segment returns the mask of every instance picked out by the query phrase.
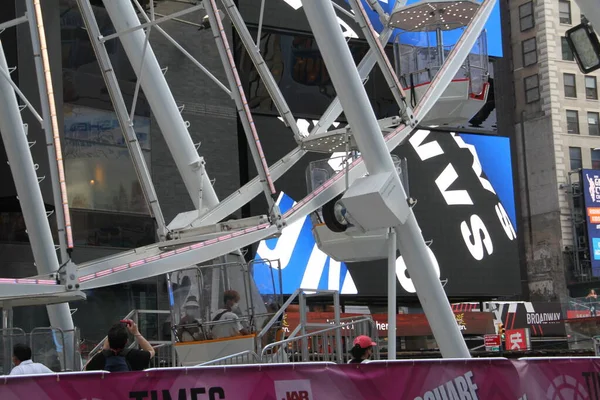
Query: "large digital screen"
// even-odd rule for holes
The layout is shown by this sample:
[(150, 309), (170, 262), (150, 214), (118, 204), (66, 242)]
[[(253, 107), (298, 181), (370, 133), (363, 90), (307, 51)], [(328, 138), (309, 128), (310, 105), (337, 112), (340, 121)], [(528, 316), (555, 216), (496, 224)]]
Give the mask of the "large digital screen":
[(600, 276), (600, 170), (583, 169), (582, 171), (584, 200), (588, 238), (593, 276)]
[[(516, 216), (510, 142), (508, 137), (423, 130), (414, 133), (408, 141), (392, 153), (408, 161), (409, 195), (417, 201), (414, 211), (447, 294), (452, 297), (479, 297), (483, 298), (518, 295), (521, 291), (516, 222)], [(255, 259), (277, 259), (281, 260), (283, 293), (291, 293), (298, 288), (339, 290), (343, 294), (353, 294), (363, 296), (383, 296), (387, 285), (387, 260), (345, 263), (332, 260), (315, 245), (310, 217), (302, 221), (285, 228), (281, 236), (261, 242), (256, 249)], [(309, 154), (280, 180), (275, 183), (280, 193), (278, 201), (283, 212), (307, 194), (305, 172), (310, 161), (327, 158), (324, 154)], [(256, 120), (264, 150), (271, 164), (286, 153), (284, 144), (294, 140), (277, 118), (257, 116)], [(278, 279), (273, 279), (271, 270), (267, 266), (255, 269), (254, 275), (259, 288), (267, 294), (279, 289)], [(416, 292), (400, 255), (397, 260), (398, 296), (411, 296)], [(256, 199), (251, 206), (253, 214), (265, 211), (264, 205)]]
[[(310, 32), (310, 27), (302, 9), (302, 0), (272, 0), (265, 2), (263, 26), (289, 30)], [(501, 22), (498, 1), (484, 28), (487, 32), (489, 56), (502, 57)], [(261, 0), (240, 0), (239, 9), (245, 21), (250, 24), (258, 24), (261, 6)], [(343, 32), (349, 38), (363, 38), (360, 27), (347, 15), (338, 11), (337, 15)], [(378, 16), (369, 6), (367, 0), (362, 0), (363, 5), (370, 17), (371, 22), (378, 33), (383, 28)], [(388, 13), (392, 10), (397, 0), (378, 0), (383, 9)], [(332, 0), (347, 10), (351, 10), (347, 0)], [(407, 5), (415, 3), (423, 0), (408, 0)], [(397, 30), (389, 41), (391, 42), (401, 30)]]

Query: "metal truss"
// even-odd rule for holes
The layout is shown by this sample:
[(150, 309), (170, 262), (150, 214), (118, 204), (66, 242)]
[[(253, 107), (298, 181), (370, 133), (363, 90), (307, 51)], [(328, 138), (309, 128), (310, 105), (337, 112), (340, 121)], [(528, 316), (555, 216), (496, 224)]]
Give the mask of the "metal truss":
[[(353, 16), (364, 33), (371, 48), (357, 67), (350, 66), (331, 74), (337, 93), (345, 92), (339, 80), (342, 72), (360, 85), (351, 90), (357, 95), (334, 100), (308, 136), (301, 135), (290, 109), (232, 0), (220, 0), (225, 13), (219, 9), (216, 0), (208, 0), (173, 14), (157, 17), (151, 1), (149, 16), (137, 1), (102, 0), (117, 32), (105, 37), (101, 36), (89, 0), (77, 0), (127, 143), (142, 188), (157, 226), (159, 241), (155, 244), (75, 266), (70, 263), (66, 274), (55, 270), (41, 271), (36, 280), (0, 280), (0, 300), (16, 297), (56, 296), (148, 278), (213, 260), (248, 245), (278, 234), (285, 226), (315, 211), (345, 191), (347, 187), (366, 174), (395, 171), (390, 156), (383, 156), (404, 142), (446, 89), (473, 47), (496, 1), (485, 0), (416, 107), (412, 110), (405, 102), (402, 87), (383, 49), (394, 30), (386, 25), (389, 18), (376, 0), (368, 0), (369, 5), (384, 23), (384, 30), (377, 36), (360, 1), (350, 0), (353, 12), (342, 11)], [(219, 87), (231, 96), (241, 119), (258, 173), (257, 177), (219, 203), (204, 163), (188, 132), (189, 124), (184, 121), (150, 45), (149, 36), (154, 29), (164, 36)], [(107, 41), (119, 39), (138, 77), (134, 98), (143, 89), (196, 209), (181, 213), (167, 225), (163, 218), (150, 174), (142, 156), (133, 123), (135, 100), (132, 109), (128, 112), (104, 46)], [(230, 18), (280, 115), (299, 145), (273, 166), (267, 166), (260, 141), (221, 20), (226, 16)], [(346, 142), (353, 140), (363, 155), (281, 215), (274, 203), (275, 182), (309, 151), (329, 151), (320, 140), (343, 137)], [(427, 264), (427, 255), (417, 252), (410, 256), (409, 244), (420, 248), (425, 246), (412, 210), (408, 210), (406, 226), (397, 226), (398, 245), (413, 268), (411, 272), (421, 301), (445, 356), (466, 357), (461, 345), (456, 348), (457, 334), (446, 324), (453, 317), (442, 288), (428, 283), (431, 277), (426, 274), (418, 278), (420, 264)], [(222, 83), (159, 26), (164, 21), (173, 20), (200, 9), (205, 10), (228, 80), (227, 84)], [(352, 98), (365, 96), (362, 86), (377, 62), (400, 109), (399, 117), (377, 121), (370, 107)], [(340, 45), (337, 25), (318, 30), (314, 22), (335, 15), (334, 7), (319, 0), (303, 0), (308, 18), (329, 67), (337, 62), (330, 54), (349, 54), (346, 44)], [(238, 220), (230, 225), (219, 222), (262, 193), (270, 204), (269, 215)], [(349, 129), (328, 131), (342, 111), (342, 103), (348, 115), (351, 108), (357, 116), (349, 117)], [(57, 188), (63, 188), (61, 156), (57, 147), (57, 168), (50, 171)], [(0, 65), (0, 81), (10, 82), (16, 94), (21, 93), (9, 78), (10, 70)], [(30, 14), (0, 25), (0, 29), (28, 21)], [(43, 121), (53, 121), (55, 110), (53, 103), (48, 112), (42, 109)], [(54, 140), (59, 133), (51, 123), (46, 130)], [(55, 204), (67, 204), (64, 189), (59, 199), (55, 193)], [(42, 56), (43, 72), (49, 74), (46, 55), (46, 65)], [(25, 0), (38, 8), (40, 0)], [(398, 1), (394, 10), (404, 7), (405, 1)], [(40, 231), (39, 236), (51, 241), (47, 234)], [(259, 32), (263, 29), (261, 11)], [(143, 20), (139, 20), (134, 4)], [(33, 211), (24, 209), (25, 216)], [(441, 303), (440, 311), (433, 310)], [(358, 115), (365, 115), (362, 122)]]

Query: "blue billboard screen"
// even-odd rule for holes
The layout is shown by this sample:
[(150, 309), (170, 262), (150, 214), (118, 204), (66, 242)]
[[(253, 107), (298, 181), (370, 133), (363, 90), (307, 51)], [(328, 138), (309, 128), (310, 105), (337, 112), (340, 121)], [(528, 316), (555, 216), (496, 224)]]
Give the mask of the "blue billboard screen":
[(600, 170), (583, 169), (582, 173), (585, 211), (586, 215), (586, 221), (591, 263), (593, 276), (600, 276)]
[[(487, 32), (488, 54), (491, 56), (502, 57), (502, 43), (500, 11), (499, 1), (497, 1), (493, 10), (484, 28)], [(384, 28), (377, 15), (369, 6), (367, 0), (362, 0), (365, 9), (370, 16), (370, 20), (376, 30), (379, 32)], [(384, 10), (388, 13), (392, 10), (397, 0), (378, 0)], [(447, 39), (455, 41), (459, 36), (459, 32), (449, 32)], [(416, 3), (423, 0), (408, 0), (406, 4), (409, 5)], [(391, 42), (400, 31), (401, 30), (397, 30), (389, 41)], [(449, 37), (452, 35), (457, 37)]]
[[(440, 279), (447, 283), (445, 287), (448, 296), (486, 296), (518, 294), (520, 282), (516, 235), (517, 227), (510, 140), (506, 137), (475, 134), (455, 134), (433, 131), (420, 144), (438, 143), (444, 154), (437, 160), (421, 161), (409, 142), (401, 146), (393, 152), (408, 161), (410, 196), (418, 200), (414, 210), (425, 239), (431, 241), (430, 248), (440, 270)], [(346, 263), (334, 260), (319, 249), (312, 234), (312, 224), (309, 216), (285, 228), (280, 237), (260, 242), (254, 259), (279, 259), (281, 264), (282, 293), (291, 295), (297, 288), (339, 290), (342, 295), (378, 296), (386, 286), (386, 260), (368, 262)], [(457, 177), (450, 190), (468, 192), (471, 200), (470, 204), (460, 205), (447, 204), (444, 196), (440, 195), (437, 182), (441, 173), (450, 164), (456, 169)], [(257, 262), (254, 269), (254, 278), (262, 294), (278, 293), (280, 289), (278, 272)], [(294, 188), (277, 183), (282, 190), (277, 201), (283, 213), (292, 207), (297, 199), (283, 193)], [(398, 295), (403, 296), (415, 294), (409, 277), (398, 272)], [(480, 218), (482, 229), (478, 233), (476, 227), (468, 236), (464, 235), (465, 223), (474, 217)], [(484, 244), (477, 256), (473, 250), (478, 242)], [(482, 181), (488, 182), (492, 186), (482, 190)], [(404, 263), (399, 256), (397, 268)]]

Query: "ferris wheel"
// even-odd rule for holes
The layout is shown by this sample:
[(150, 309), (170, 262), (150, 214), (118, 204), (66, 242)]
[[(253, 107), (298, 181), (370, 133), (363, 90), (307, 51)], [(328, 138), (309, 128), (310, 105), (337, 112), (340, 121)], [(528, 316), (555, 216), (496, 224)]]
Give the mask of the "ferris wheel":
[[(444, 357), (470, 357), (428, 252), (401, 177), (401, 166), (389, 154), (423, 124), (451, 123), (473, 117), (474, 103), (484, 103), (488, 92), (484, 51), (476, 63), (471, 50), (482, 43), (481, 33), (496, 1), (430, 0), (407, 6), (399, 0), (388, 15), (376, 0), (367, 2), (384, 24), (383, 32), (375, 32), (363, 1), (349, 0), (350, 11), (326, 0), (302, 0), (302, 4), (324, 62), (313, 80), (331, 79), (337, 95), (311, 132), (302, 131), (233, 0), (205, 0), (170, 15), (158, 16), (152, 1), (145, 8), (137, 1), (103, 0), (103, 5), (117, 32), (103, 37), (89, 0), (77, 1), (151, 215), (156, 225), (157, 243), (77, 265), (70, 260), (73, 243), (58, 122), (40, 0), (25, 0), (28, 12), (22, 17), (0, 24), (0, 30), (23, 23), (29, 24), (35, 54), (37, 79), (40, 87), (41, 110), (37, 112), (10, 77), (13, 68), (8, 66), (0, 43), (0, 128), (17, 189), (39, 275), (25, 279), (0, 279), (0, 302), (5, 306), (28, 304), (55, 305), (49, 309), (51, 325), (70, 330), (74, 326), (66, 302), (83, 298), (86, 290), (172, 273), (231, 254), (244, 264), (240, 248), (280, 234), (282, 230), (312, 213), (324, 221), (316, 231), (323, 250), (341, 261), (390, 257), (395, 267), (396, 251), (400, 249), (420, 300)], [(233, 99), (258, 176), (223, 200), (217, 198), (210, 176), (210, 170), (190, 136), (190, 124), (184, 120), (149, 41), (149, 31), (156, 30)], [(119, 39), (137, 76), (134, 99), (143, 90), (195, 208), (183, 211), (170, 222), (165, 220), (132, 118), (134, 110), (127, 107), (107, 51), (107, 44)], [(267, 163), (224, 25), (225, 17), (230, 20), (280, 116), (298, 145), (273, 166)], [(159, 25), (201, 9), (207, 14), (201, 26), (212, 32), (228, 81), (221, 82)], [(308, 194), (283, 214), (277, 204), (277, 182), (306, 153), (345, 154), (341, 167), (313, 177)], [(21, 114), (24, 108), (33, 113), (45, 132), (56, 212), (50, 217), (45, 210), (34, 163)], [(396, 117), (377, 120), (362, 85), (377, 63), (400, 110)], [(370, 47), (357, 67), (337, 19), (336, 10), (354, 18)], [(226, 219), (257, 196), (263, 195), (269, 206), (268, 214), (233, 220)], [(395, 29), (424, 35), (426, 42), (396, 41), (396, 60), (389, 60), (384, 48)], [(47, 217), (56, 218), (59, 242), (57, 255)], [(451, 45), (444, 45), (444, 33), (455, 28), (461, 31)], [(349, 124), (346, 128), (330, 129), (343, 111)], [(388, 296), (395, 300), (395, 268), (390, 280)], [(301, 48), (303, 57), (314, 57), (314, 53)]]

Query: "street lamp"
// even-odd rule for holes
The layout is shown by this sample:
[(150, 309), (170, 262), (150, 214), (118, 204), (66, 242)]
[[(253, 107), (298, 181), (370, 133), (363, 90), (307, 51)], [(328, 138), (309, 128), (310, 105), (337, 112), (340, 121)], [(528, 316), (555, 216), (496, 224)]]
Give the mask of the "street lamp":
[(568, 44), (572, 51), (576, 61), (581, 71), (586, 74), (596, 70), (600, 68), (600, 43), (598, 37), (587, 20), (584, 20), (581, 24), (570, 29), (566, 33), (566, 37)]

